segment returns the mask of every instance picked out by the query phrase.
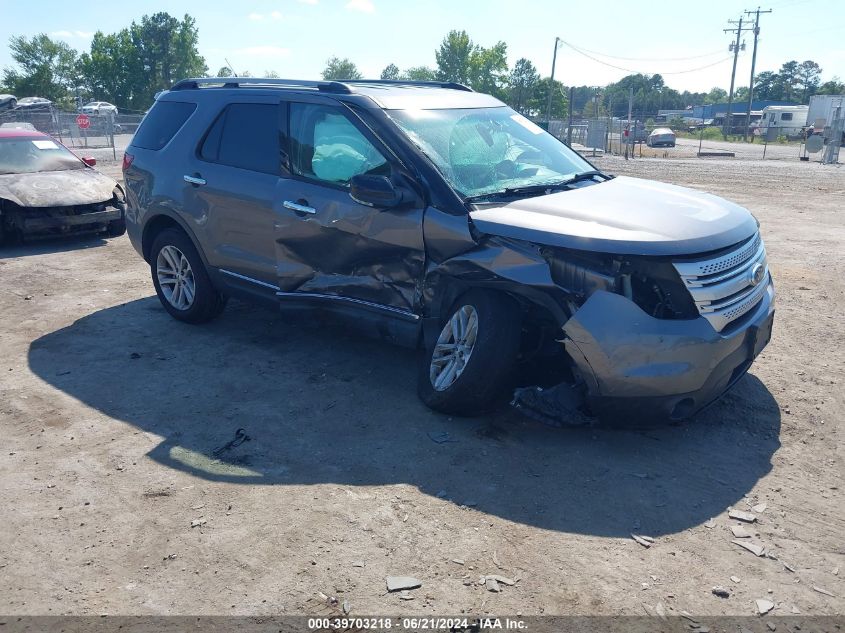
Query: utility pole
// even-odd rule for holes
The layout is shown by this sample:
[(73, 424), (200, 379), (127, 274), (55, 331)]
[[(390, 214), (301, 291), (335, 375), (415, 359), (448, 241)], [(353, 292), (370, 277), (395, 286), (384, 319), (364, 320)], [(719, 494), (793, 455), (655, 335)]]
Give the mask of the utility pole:
[(753, 29), (754, 35), (754, 39), (749, 89), (748, 102), (748, 110), (746, 118), (746, 123), (744, 127), (744, 139), (748, 141), (748, 132), (750, 125), (751, 110), (752, 106), (756, 59), (758, 43), (758, 39), (760, 31), (759, 22), (761, 13), (772, 13), (772, 9), (760, 11), (759, 5), (756, 11), (744, 11), (748, 15), (755, 15), (755, 20)]
[(554, 80), (556, 60), (556, 56), (559, 45), (560, 38), (555, 36), (555, 40), (551, 73), (546, 118), (547, 124), (547, 128), (550, 128), (551, 115), (552, 99), (554, 88)]
[(627, 161), (629, 152), (629, 146), (631, 150), (631, 156), (633, 159), (633, 147), (631, 144), (631, 119), (632, 115), (633, 93), (633, 86), (629, 86), (629, 91), (628, 112), (627, 127), (627, 136), (625, 139), (626, 143), (625, 154), (625, 158)]
[[(742, 29), (743, 17), (741, 16), (738, 21), (729, 21), (730, 24), (737, 24), (736, 33), (736, 40), (731, 46), (734, 53), (732, 72), (728, 100), (728, 109), (725, 122), (723, 125), (723, 136), (727, 136), (730, 131), (730, 127), (732, 122), (732, 105), (734, 92), (736, 71), (739, 51), (741, 47), (740, 44), (741, 33), (745, 30), (752, 30), (748, 28)], [(724, 29), (724, 32), (733, 32), (733, 29)], [(744, 43), (741, 48), (744, 49)]]

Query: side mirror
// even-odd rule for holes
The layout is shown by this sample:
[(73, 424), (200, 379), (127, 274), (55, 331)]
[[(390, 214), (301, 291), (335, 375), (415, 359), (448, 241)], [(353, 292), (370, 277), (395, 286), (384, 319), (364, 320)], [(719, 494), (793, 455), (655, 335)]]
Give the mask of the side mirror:
[(93, 157), (82, 157), (82, 161), (87, 165), (91, 167), (92, 167), (96, 166), (97, 162), (97, 160)]
[(355, 201), (368, 206), (386, 208), (397, 207), (403, 200), (403, 195), (401, 191), (397, 190), (389, 178), (385, 176), (369, 175), (358, 175), (352, 177), (350, 195)]

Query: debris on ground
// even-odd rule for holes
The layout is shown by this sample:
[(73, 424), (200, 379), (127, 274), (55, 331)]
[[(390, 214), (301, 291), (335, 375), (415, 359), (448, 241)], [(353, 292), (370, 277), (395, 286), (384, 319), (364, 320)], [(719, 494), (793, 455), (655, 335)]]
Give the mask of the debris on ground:
[(403, 576), (389, 576), (385, 578), (388, 592), (393, 592), (418, 588), (422, 586), (422, 582), (416, 578)]
[(497, 593), (500, 592), (500, 587), (497, 581), (490, 577), (485, 577), (485, 586), (488, 591)]
[(456, 443), (459, 441), (450, 437), (449, 433), (445, 431), (437, 434), (427, 433), (427, 436), (434, 442), (439, 444), (448, 443)]
[(753, 512), (757, 513), (758, 514), (762, 514), (767, 508), (767, 503), (763, 502), (756, 505), (751, 508)]
[(770, 631), (775, 631), (777, 627), (777, 625), (773, 622), (770, 621), (766, 623)]
[(794, 567), (784, 561), (780, 561), (786, 570), (794, 573), (796, 571)]
[(757, 518), (754, 514), (747, 512), (734, 509), (730, 509), (728, 515), (730, 518), (738, 520), (749, 523), (753, 523), (756, 522)]
[(831, 597), (837, 597), (833, 593), (821, 587), (814, 585), (813, 584), (812, 589), (817, 592)]
[(735, 539), (731, 542), (751, 552), (759, 557), (763, 556), (766, 552), (765, 546), (759, 543), (749, 540), (748, 541), (744, 540)]
[(360, 561), (353, 561), (352, 563), (352, 567), (361, 568), (362, 568), (365, 566), (364, 562)]
[(547, 389), (537, 386), (531, 387), (517, 388), (510, 404), (515, 408), (529, 417), (549, 426), (555, 427), (582, 426), (589, 424), (591, 419), (584, 414), (581, 409), (585, 400), (580, 386), (563, 383)]
[(199, 518), (201, 519), (196, 519), (191, 521), (191, 528), (200, 527), (206, 524), (207, 520), (203, 518)]
[(714, 529), (717, 525), (716, 521), (712, 518), (706, 522), (704, 523), (704, 527), (710, 529)]
[(451, 563), (452, 562), (459, 565), (465, 565), (465, 561), (463, 559), (459, 559), (455, 558), (456, 559), (451, 559)]
[(516, 580), (506, 577), (499, 575), (494, 574), (492, 575), (488, 575), (484, 578), (488, 579), (492, 579), (497, 582), (509, 586), (513, 586), (516, 584)]
[(730, 580), (735, 583), (740, 583), (741, 581), (741, 579), (739, 577), (735, 576), (730, 576)]
[(631, 533), (631, 537), (638, 543), (646, 548), (650, 548), (654, 541), (652, 537)]
[(767, 599), (757, 599), (755, 602), (758, 614), (763, 615), (767, 613), (772, 610), (775, 606), (773, 602)]
[(235, 435), (234, 439), (223, 445), (213, 450), (212, 453), (215, 457), (219, 457), (224, 453), (238, 446), (247, 441), (251, 441), (252, 437), (248, 436), (243, 428), (240, 428), (235, 431)]
[(414, 597), (408, 590), (404, 590), (400, 592), (399, 598), (402, 600), (406, 600), (406, 601), (415, 599), (414, 598)]
[(731, 526), (731, 531), (734, 537), (739, 539), (740, 538), (750, 538), (752, 535), (752, 533), (747, 531), (745, 528), (740, 525)]
[(715, 596), (722, 598), (730, 598), (730, 591), (726, 588), (722, 586), (714, 586), (711, 591)]

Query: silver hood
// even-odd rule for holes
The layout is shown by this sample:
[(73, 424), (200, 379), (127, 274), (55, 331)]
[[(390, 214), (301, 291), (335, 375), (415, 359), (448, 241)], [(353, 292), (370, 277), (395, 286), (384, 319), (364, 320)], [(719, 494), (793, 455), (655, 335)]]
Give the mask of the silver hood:
[(737, 243), (753, 235), (757, 229), (757, 222), (746, 209), (714, 195), (655, 181), (626, 177), (618, 177), (611, 180), (566, 191), (518, 200), (504, 205), (470, 211), (470, 216), (475, 226), (484, 233), (524, 240), (545, 245), (616, 254), (661, 255), (689, 255), (720, 249)]
[(112, 199), (113, 191), (117, 184), (114, 180), (90, 168), (82, 169), (19, 174), (0, 174), (0, 199), (6, 199), (22, 207), (45, 207), (70, 206), (104, 202)]

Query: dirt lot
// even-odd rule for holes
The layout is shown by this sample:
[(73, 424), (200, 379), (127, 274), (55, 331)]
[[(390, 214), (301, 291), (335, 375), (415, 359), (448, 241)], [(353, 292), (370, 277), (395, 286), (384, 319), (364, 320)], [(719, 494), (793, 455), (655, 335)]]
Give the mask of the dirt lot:
[[(842, 495), (845, 344), (845, 169), (793, 162), (669, 161), (604, 159), (597, 162), (611, 172), (650, 177), (714, 192), (746, 205), (760, 220), (779, 294), (774, 339), (750, 372), (723, 400), (687, 424), (641, 431), (547, 428), (508, 410), (484, 419), (452, 419), (428, 411), (415, 397), (414, 355), (316, 321), (305, 323), (232, 302), (223, 317), (207, 327), (190, 327), (170, 320), (154, 296), (148, 270), (125, 239), (51, 242), (0, 251), (0, 376), (0, 417), (5, 438), (0, 462), (2, 525), (0, 532), (0, 612), (11, 614), (296, 614), (319, 592), (348, 601), (353, 613), (645, 614), (661, 603), (667, 613), (752, 615), (759, 597), (776, 603), (772, 614), (845, 614), (845, 506)], [(745, 526), (770, 553), (760, 558), (732, 543), (728, 508), (750, 511), (757, 504), (757, 523)], [(386, 575), (411, 575), (423, 581), (410, 602), (385, 592)], [(486, 573), (519, 580), (495, 594), (476, 583)], [(632, 531), (655, 538), (648, 550), (631, 539)], [(710, 593), (717, 584), (731, 590), (727, 600)], [(241, 427), (250, 440), (231, 445)]]

